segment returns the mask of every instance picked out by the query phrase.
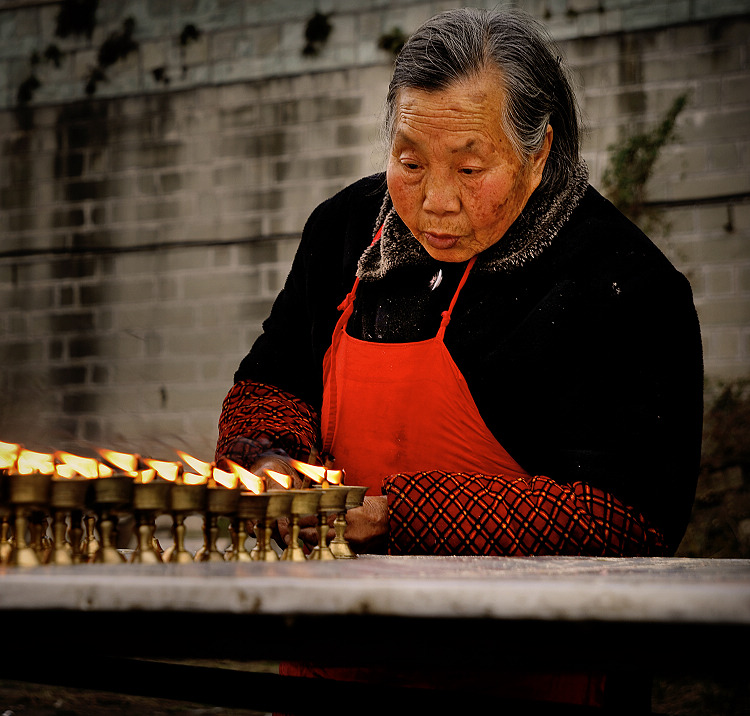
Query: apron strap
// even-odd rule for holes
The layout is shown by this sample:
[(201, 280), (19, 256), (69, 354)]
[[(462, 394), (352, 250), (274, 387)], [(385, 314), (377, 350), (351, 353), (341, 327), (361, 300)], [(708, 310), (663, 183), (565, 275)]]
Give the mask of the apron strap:
[(442, 320), (437, 335), (440, 340), (443, 340), (445, 332), (460, 293), (468, 278), (470, 272), (477, 258), (475, 254), (469, 261), (461, 279), (448, 309), (442, 312)]
[[(356, 275), (352, 289), (346, 296), (344, 300), (338, 305), (337, 310), (340, 311), (345, 311), (346, 308), (352, 304), (356, 295), (356, 291), (359, 283), (359, 277)], [(382, 223), (371, 243), (372, 246), (381, 239), (384, 224)]]

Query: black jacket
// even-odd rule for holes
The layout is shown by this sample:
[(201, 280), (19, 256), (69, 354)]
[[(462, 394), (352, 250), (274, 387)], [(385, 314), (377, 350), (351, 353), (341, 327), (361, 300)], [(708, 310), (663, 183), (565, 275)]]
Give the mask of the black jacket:
[[(509, 269), (492, 270), (492, 261), (477, 262), (460, 296), (444, 341), (466, 380), (485, 423), (508, 452), (532, 475), (544, 475), (565, 484), (581, 480), (607, 491), (643, 514), (665, 534), (671, 549), (676, 549), (689, 519), (699, 467), (701, 437), (703, 376), (701, 340), (689, 283), (642, 232), (589, 185), (579, 203), (544, 248)], [(383, 174), (358, 181), (319, 206), (307, 222), (293, 267), (257, 342), (239, 367), (234, 380), (251, 380), (279, 386), (320, 409), (322, 390), (322, 361), (338, 316), (337, 306), (351, 289), (359, 261), (376, 231), (386, 192)], [(361, 282), (357, 300), (365, 329), (367, 306), (383, 305), (385, 297), (421, 272), (433, 273), (425, 252), (423, 266), (397, 266), (381, 279)]]

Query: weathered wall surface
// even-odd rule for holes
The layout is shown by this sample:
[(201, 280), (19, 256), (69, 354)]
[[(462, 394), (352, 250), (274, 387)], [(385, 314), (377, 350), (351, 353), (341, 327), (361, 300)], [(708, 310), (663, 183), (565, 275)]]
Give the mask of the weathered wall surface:
[[(60, 2), (6, 1), (0, 3), (0, 345), (2, 354), (0, 438), (38, 449), (108, 447), (170, 457), (176, 447), (208, 460), (212, 453), (219, 410), (236, 365), (252, 343), (287, 272), (304, 220), (317, 203), (344, 185), (383, 166), (377, 127), (390, 71), (391, 55), (377, 47), (379, 37), (397, 27), (407, 34), (431, 14), (458, 3), (372, 0), (235, 2), (228, 0), (142, 0), (126, 3), (100, 3), (92, 36), (55, 37)], [(720, 379), (741, 376), (750, 368), (750, 183), (747, 128), (750, 124), (750, 2), (539, 1), (520, 3), (548, 24), (576, 72), (588, 131), (584, 147), (595, 185), (601, 180), (611, 143), (658, 122), (677, 95), (689, 91), (689, 103), (678, 119), (678, 137), (664, 152), (648, 190), (662, 221), (653, 236), (691, 280), (703, 327), (707, 373)], [(92, 95), (84, 90), (102, 46), (130, 15), (135, 21), (133, 52), (109, 66)], [(328, 14), (333, 30), (317, 56), (303, 56), (304, 27), (316, 8)], [(18, 90), (31, 75), (40, 84), (20, 106)], [(58, 67), (43, 54), (52, 43), (61, 51)], [(190, 24), (199, 31), (197, 39), (179, 42)]]

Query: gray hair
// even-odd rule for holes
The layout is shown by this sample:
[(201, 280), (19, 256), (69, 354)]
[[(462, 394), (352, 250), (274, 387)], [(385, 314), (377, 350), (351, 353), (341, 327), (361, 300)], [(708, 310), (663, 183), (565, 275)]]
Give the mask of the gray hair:
[(501, 112), (503, 129), (519, 158), (525, 163), (543, 147), (547, 125), (553, 126), (553, 143), (539, 188), (540, 192), (558, 192), (568, 183), (579, 160), (580, 131), (577, 105), (567, 71), (559, 54), (544, 27), (526, 13), (515, 9), (495, 11), (464, 8), (441, 13), (425, 23), (410, 37), (397, 57), (388, 93), (384, 130), (387, 141), (392, 143), (399, 91), (404, 88), (438, 91), (489, 69), (498, 69), (506, 96)]

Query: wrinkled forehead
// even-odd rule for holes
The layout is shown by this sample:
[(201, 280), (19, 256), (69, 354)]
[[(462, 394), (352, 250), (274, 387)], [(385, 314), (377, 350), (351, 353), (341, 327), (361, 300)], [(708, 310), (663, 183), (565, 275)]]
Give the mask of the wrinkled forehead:
[(504, 89), (493, 74), (486, 74), (456, 82), (444, 89), (434, 90), (406, 87), (400, 89), (396, 98), (389, 137), (392, 147), (397, 143), (417, 145), (421, 142), (443, 139), (454, 152), (480, 152), (505, 140), (502, 115), (504, 99)]

